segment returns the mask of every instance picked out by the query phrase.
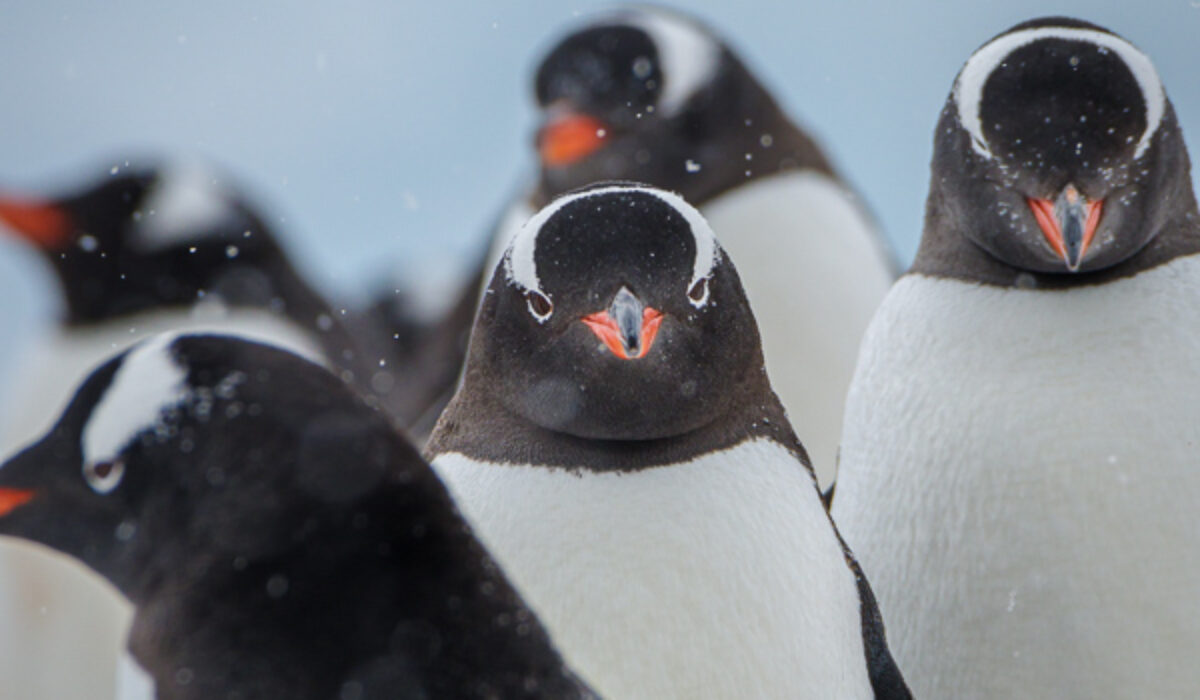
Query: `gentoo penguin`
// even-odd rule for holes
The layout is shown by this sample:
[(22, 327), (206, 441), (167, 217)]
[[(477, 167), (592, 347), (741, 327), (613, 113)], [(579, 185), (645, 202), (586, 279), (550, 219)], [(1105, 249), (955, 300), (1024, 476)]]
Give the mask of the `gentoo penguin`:
[(1200, 681), (1200, 550), (1194, 512), (1200, 497), (1200, 375), (1194, 368), (1200, 341), (1200, 225), (1181, 128), (1153, 65), (1139, 49), (1105, 29), (1077, 20), (1051, 17), (1017, 25), (983, 45), (961, 68), (937, 127), (924, 235), (913, 267), (891, 290), (865, 336), (847, 407), (834, 516), (875, 582), (899, 660), (919, 696), (990, 698), (1192, 698)]
[(19, 442), (40, 433), (59, 412), (76, 381), (102, 359), (136, 339), (165, 330), (196, 326), (225, 328), (290, 347), (310, 357), (325, 357), (331, 364), (342, 357), (343, 346), (350, 344), (338, 324), (340, 315), (297, 272), (263, 220), (225, 177), (205, 167), (189, 163), (156, 167), (130, 167), (106, 174), (79, 193), (50, 200), (9, 194), (0, 196), (0, 227), (35, 245), (51, 265), (65, 302), (60, 334), (38, 356), (41, 372), (29, 372), (32, 397), (20, 396), (21, 411), (6, 418), (19, 422), (5, 431)]
[(472, 337), (463, 383), (432, 434), (427, 453), (469, 521), (550, 631), (568, 662), (602, 695), (615, 698), (908, 698), (907, 689), (887, 649), (883, 627), (868, 585), (829, 518), (805, 454), (767, 380), (757, 329), (736, 272), (701, 215), (677, 195), (640, 185), (612, 183), (566, 195), (537, 213), (511, 242), (486, 292)]
[[(512, 236), (534, 211), (564, 192), (601, 180), (637, 180), (678, 193), (703, 212), (740, 268), (745, 289), (760, 322), (767, 367), (790, 418), (799, 427), (822, 484), (832, 480), (844, 398), (861, 336), (875, 308), (895, 278), (895, 268), (872, 219), (814, 140), (791, 120), (768, 91), (727, 44), (696, 20), (664, 9), (644, 7), (599, 14), (552, 46), (536, 71), (535, 90), (542, 123), (534, 143), (540, 168), (533, 189), (516, 201), (495, 231), (492, 252), (475, 277), (484, 287)], [(441, 334), (463, 344), (472, 312), (448, 317), (461, 332)], [(469, 312), (476, 308), (479, 286), (467, 289)]]
[[(144, 336), (165, 330), (186, 328), (233, 332), (283, 345), (346, 371), (368, 367), (358, 375), (364, 379), (379, 371), (378, 361), (371, 362), (345, 318), (303, 280), (274, 238), (270, 229), (228, 178), (196, 163), (120, 167), (80, 193), (53, 199), (0, 195), (0, 227), (35, 245), (51, 265), (65, 301), (62, 322), (37, 341), (0, 401), (0, 459), (44, 431), (61, 411), (77, 381), (116, 350)], [(0, 608), (0, 676), (12, 680), (14, 697), (78, 698), (79, 688), (110, 687), (126, 612), (107, 591), (63, 574), (68, 568), (33, 549), (12, 542), (0, 550), (0, 574), (5, 580)], [(82, 661), (71, 675), (44, 663), (62, 652)]]
[(438, 479), (382, 413), (369, 407), (331, 373), (281, 349), (230, 337), (163, 334), (113, 358), (87, 378), (57, 424), (41, 440), (0, 466), (0, 533), (47, 545), (84, 563), (116, 587), (137, 606), (129, 646), (154, 681), (159, 700), (390, 698), (593, 698), (563, 663), (545, 632), (464, 523)]

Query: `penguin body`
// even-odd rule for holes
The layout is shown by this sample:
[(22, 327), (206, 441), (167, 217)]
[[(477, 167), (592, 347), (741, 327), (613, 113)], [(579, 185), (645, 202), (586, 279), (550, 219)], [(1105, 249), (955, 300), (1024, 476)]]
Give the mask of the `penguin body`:
[(721, 233), (722, 243), (739, 263), (745, 288), (761, 325), (763, 347), (776, 391), (801, 431), (821, 484), (833, 480), (843, 401), (861, 335), (873, 311), (895, 277), (895, 269), (873, 219), (833, 168), (815, 139), (794, 123), (739, 57), (709, 29), (688, 17), (658, 8), (635, 8), (600, 14), (559, 41), (544, 55), (534, 82), (542, 120), (536, 141), (540, 168), (536, 183), (512, 205), (492, 236), (490, 255), (467, 286), (473, 299), (481, 278), (484, 288), (509, 241), (529, 215), (563, 193), (602, 180), (635, 180), (677, 193), (700, 210)]
[(730, 697), (909, 697), (889, 654), (870, 590), (829, 519), (803, 451), (766, 379), (754, 321), (732, 265), (698, 212), (674, 195), (640, 185), (601, 185), (565, 196), (536, 214), (512, 240), (483, 300), (462, 385), (432, 435), (427, 452), (462, 510), (560, 644), (566, 659), (605, 696), (639, 698)]
[(384, 418), (330, 373), (282, 350), (230, 337), (165, 335), (153, 338), (104, 364), (88, 378), (52, 432), (0, 467), (0, 534), (26, 538), (71, 555), (111, 581), (136, 607), (129, 645), (160, 700), (366, 697), (527, 698), (593, 698), (564, 665), (540, 626), (472, 535), (434, 474)]
[(1019, 25), (984, 45), (962, 69), (938, 128), (925, 232), (915, 265), (889, 292), (864, 339), (847, 405), (841, 464), (832, 513), (877, 584), (881, 609), (889, 618), (895, 650), (917, 693), (931, 697), (1184, 697), (1200, 680), (1189, 660), (1200, 644), (1195, 625), (1200, 564), (1190, 512), (1200, 490), (1193, 449), (1200, 437), (1199, 379), (1188, 369), (1200, 332), (1200, 229), (1182, 136), (1150, 60), (1121, 37), (1074, 19), (1050, 18)]
[[(873, 697), (864, 657), (859, 593), (821, 499), (793, 453), (771, 440), (747, 441), (682, 463), (623, 473), (579, 473), (536, 465), (495, 464), (452, 453), (436, 458), (437, 470), (473, 522), (482, 523), (485, 540), (538, 610), (565, 654), (610, 697), (695, 698)], [(803, 596), (810, 605), (796, 605), (796, 596)]]
[[(105, 176), (78, 193), (53, 200), (6, 196), (0, 199), (0, 220), (10, 232), (35, 246), (51, 265), (65, 302), (61, 319), (28, 345), (0, 406), (0, 455), (10, 455), (52, 424), (72, 395), (78, 380), (118, 349), (159, 332), (181, 330), (239, 333), (285, 347), (366, 379), (379, 369), (368, 362), (368, 346), (351, 334), (349, 322), (314, 291), (290, 263), (265, 222), (222, 175), (194, 164), (168, 164), (150, 168), (127, 168)], [(15, 680), (10, 692), (23, 697), (77, 697), (98, 687), (110, 687), (129, 608), (103, 586), (90, 585), (84, 577), (66, 575), (42, 552), (8, 541), (0, 558), (0, 570), (9, 572), (12, 580), (3, 603), (4, 624), (0, 643), (0, 673)], [(68, 649), (79, 650), (78, 674), (63, 674), (41, 663)]]
[(875, 584), (901, 664), (934, 697), (972, 690), (980, 697), (1004, 697), (1027, 690), (1031, 697), (1180, 697), (1195, 679), (1180, 664), (1180, 651), (1200, 647), (1194, 624), (1200, 605), (1191, 592), (1200, 587), (1200, 555), (1196, 555), (1192, 506), (1200, 496), (1200, 480), (1192, 475), (1200, 432), (1195, 399), (1200, 381), (1185, 371), (1200, 339), (1200, 256), (1190, 256), (1121, 281), (1054, 292), (989, 287), (912, 275), (899, 281), (871, 325), (848, 403), (847, 434), (833, 512)]

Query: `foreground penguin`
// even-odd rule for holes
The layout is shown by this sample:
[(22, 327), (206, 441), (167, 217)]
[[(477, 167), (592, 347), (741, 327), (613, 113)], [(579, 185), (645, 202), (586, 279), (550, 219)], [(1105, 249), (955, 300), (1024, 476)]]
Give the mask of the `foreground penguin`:
[[(60, 413), (80, 378), (118, 349), (158, 331), (184, 329), (234, 332), (286, 347), (357, 375), (365, 385), (381, 369), (366, 348), (362, 325), (352, 326), (297, 273), (267, 225), (226, 178), (196, 164), (174, 164), (151, 168), (130, 167), (109, 173), (80, 193), (51, 200), (8, 194), (0, 198), (0, 228), (37, 247), (51, 265), (65, 302), (63, 318), (36, 345), (0, 398), (0, 459), (44, 431)], [(68, 568), (48, 561), (43, 553), (8, 544), (0, 555), (0, 573), (5, 579), (0, 610), (0, 676), (11, 680), (13, 697), (78, 697), (83, 690), (109, 686), (127, 612), (113, 606), (105, 590), (61, 573)], [(80, 660), (71, 675), (44, 663), (61, 653)]]
[(756, 326), (735, 271), (700, 214), (677, 196), (642, 185), (603, 185), (562, 197), (535, 215), (512, 241), (482, 301), (462, 384), (431, 437), (427, 452), (464, 513), (554, 637), (568, 662), (603, 695), (615, 698), (905, 698), (909, 695), (890, 656), (870, 589), (828, 517), (802, 448), (766, 378)]
[(1149, 58), (1122, 38), (1085, 22), (1055, 17), (1019, 25), (983, 45), (962, 67), (938, 124), (925, 232), (913, 269), (890, 292), (866, 335), (848, 403), (834, 516), (875, 584), (899, 660), (920, 697), (1191, 698), (1200, 682), (1200, 549), (1194, 509), (1200, 501), (1200, 374), (1194, 370), (1200, 341), (1200, 225), (1184, 142), (1175, 114)]
[(540, 169), (535, 188), (513, 205), (495, 235), (492, 255), (480, 269), (451, 322), (460, 331), (444, 335), (439, 351), (444, 357), (465, 335), (477, 304), (478, 284), (485, 285), (512, 236), (534, 211), (564, 192), (602, 180), (635, 180), (676, 192), (701, 209), (739, 265), (745, 290), (760, 322), (767, 367), (790, 418), (804, 429), (803, 437), (822, 484), (832, 480), (844, 398), (863, 330), (896, 275), (874, 223), (853, 193), (835, 173), (820, 147), (786, 115), (772, 96), (728, 46), (705, 27), (685, 16), (657, 8), (639, 8), (601, 14), (557, 43), (544, 57), (536, 73), (536, 95), (542, 122), (536, 141)]
[(228, 337), (164, 335), (150, 340), (104, 364), (88, 378), (55, 427), (41, 440), (0, 467), (0, 534), (26, 538), (75, 557), (112, 583), (137, 606), (129, 647), (154, 680), (158, 699), (327, 700), (338, 698), (592, 698), (566, 668), (536, 619), (523, 604), (455, 510), (442, 484), (381, 413), (369, 408), (330, 373), (280, 349)]

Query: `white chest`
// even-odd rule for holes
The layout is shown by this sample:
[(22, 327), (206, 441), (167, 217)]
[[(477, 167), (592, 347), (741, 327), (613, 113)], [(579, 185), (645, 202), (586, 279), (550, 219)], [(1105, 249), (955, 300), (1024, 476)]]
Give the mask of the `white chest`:
[(931, 697), (1186, 697), (1200, 681), (1195, 659), (1200, 649), (1200, 532), (1194, 516), (1200, 490), (1200, 260), (1196, 256), (1107, 285), (1057, 292), (1005, 290), (914, 276), (898, 281), (868, 331), (849, 396), (834, 516), (876, 589), (894, 652), (916, 695)]
[(821, 483), (828, 486), (833, 477), (845, 397), (862, 334), (894, 279), (874, 227), (861, 206), (845, 188), (823, 175), (810, 172), (791, 172), (755, 181), (714, 199), (702, 211), (738, 270), (761, 334), (766, 364), (772, 385), (788, 412), (789, 418), (810, 456)]
[(809, 476), (785, 450), (773, 443), (758, 440), (690, 463), (621, 474), (574, 474), (550, 468), (478, 463), (458, 454), (443, 454), (433, 462), (476, 531), (547, 626), (566, 659), (607, 698), (871, 698), (865, 665), (856, 586)]

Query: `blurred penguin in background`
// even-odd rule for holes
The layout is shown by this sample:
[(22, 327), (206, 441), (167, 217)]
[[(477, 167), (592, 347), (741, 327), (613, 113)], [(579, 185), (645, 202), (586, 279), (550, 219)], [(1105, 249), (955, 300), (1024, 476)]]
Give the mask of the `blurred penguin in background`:
[(534, 86), (541, 122), (532, 150), (539, 167), (535, 182), (512, 203), (493, 232), (488, 253), (465, 284), (458, 303), (430, 333), (422, 352), (434, 358), (420, 365), (444, 369), (421, 377), (422, 387), (403, 390), (404, 398), (427, 402), (429, 409), (415, 424), (416, 433), (431, 425), (454, 390), (481, 289), (513, 235), (532, 213), (565, 192), (601, 180), (636, 180), (679, 194), (702, 211), (739, 267), (746, 292), (759, 321), (768, 370), (791, 420), (799, 427), (821, 483), (830, 484), (835, 466), (844, 397), (863, 330), (895, 276), (894, 265), (873, 219), (812, 137), (795, 124), (731, 48), (711, 30), (690, 17), (660, 8), (645, 7), (600, 13), (564, 36), (545, 54), (536, 72)]

